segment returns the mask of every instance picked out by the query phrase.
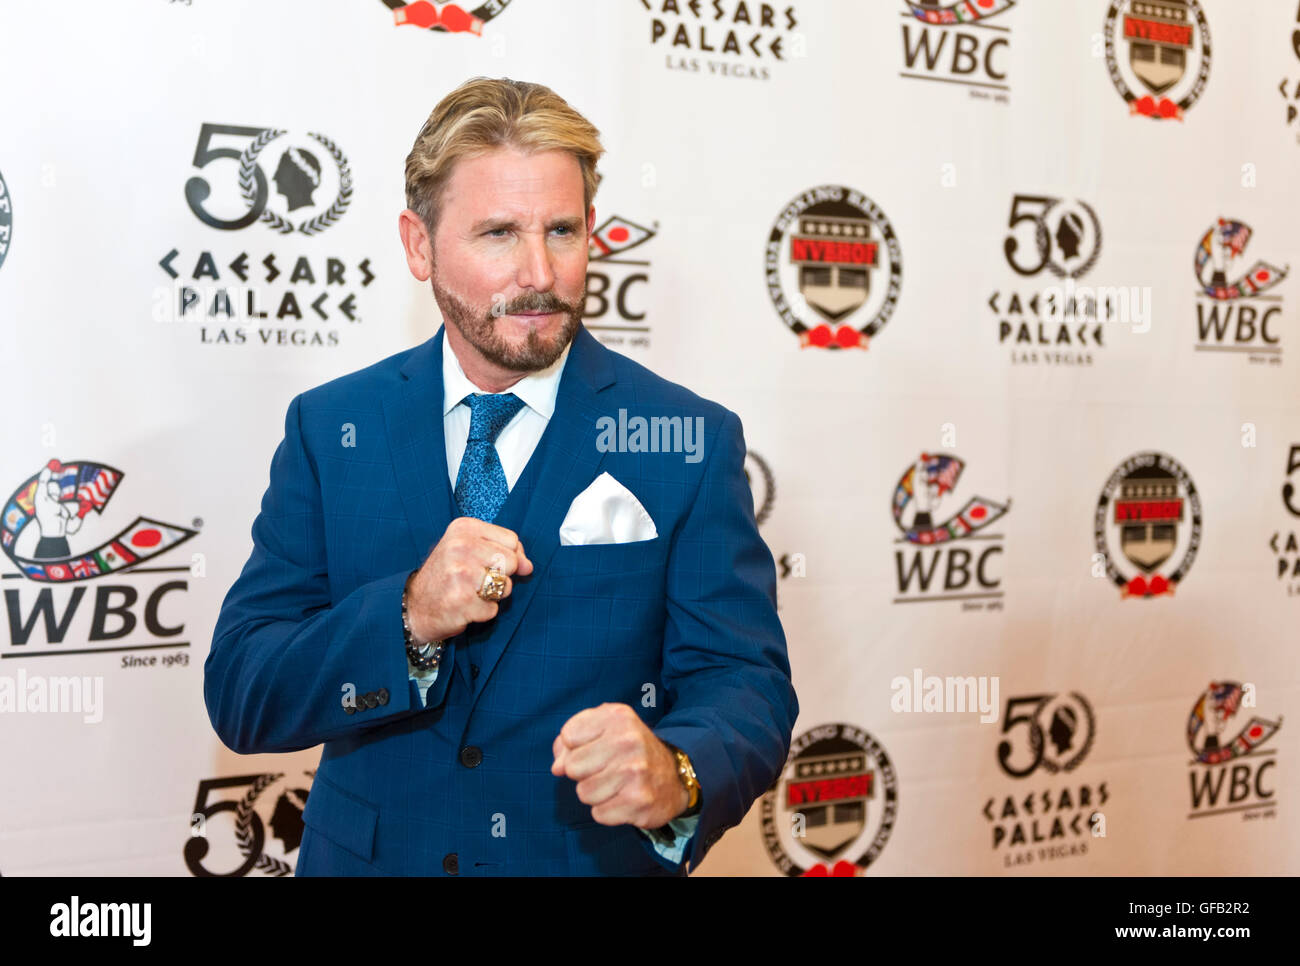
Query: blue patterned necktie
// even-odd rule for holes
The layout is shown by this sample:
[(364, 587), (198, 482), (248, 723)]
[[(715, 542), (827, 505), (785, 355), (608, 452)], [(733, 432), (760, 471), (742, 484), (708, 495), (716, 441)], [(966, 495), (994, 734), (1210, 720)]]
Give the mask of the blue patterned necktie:
[(461, 401), (471, 407), (471, 422), (465, 451), (459, 468), (454, 494), (461, 514), (489, 522), (493, 521), (508, 497), (508, 485), (495, 445), (497, 436), (525, 403), (512, 393), (502, 394), (470, 394)]

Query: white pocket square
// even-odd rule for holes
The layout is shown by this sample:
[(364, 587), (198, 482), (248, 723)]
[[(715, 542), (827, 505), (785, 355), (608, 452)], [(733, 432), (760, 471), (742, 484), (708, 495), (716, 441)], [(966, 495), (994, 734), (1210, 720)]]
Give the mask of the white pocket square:
[(561, 546), (576, 545), (613, 544), (650, 540), (659, 535), (651, 517), (634, 495), (607, 472), (603, 472), (589, 486), (572, 501), (560, 529)]

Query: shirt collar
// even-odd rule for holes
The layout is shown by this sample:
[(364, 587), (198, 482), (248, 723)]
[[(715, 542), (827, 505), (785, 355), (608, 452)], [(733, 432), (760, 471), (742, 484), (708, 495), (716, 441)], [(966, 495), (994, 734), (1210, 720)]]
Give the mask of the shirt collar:
[[(553, 415), (559, 382), (572, 345), (572, 340), (557, 360), (550, 367), (527, 374), (505, 392), (514, 394), (530, 408), (548, 421)], [(444, 416), (462, 402), (467, 395), (484, 391), (472, 383), (465, 374), (444, 332), (443, 349)]]

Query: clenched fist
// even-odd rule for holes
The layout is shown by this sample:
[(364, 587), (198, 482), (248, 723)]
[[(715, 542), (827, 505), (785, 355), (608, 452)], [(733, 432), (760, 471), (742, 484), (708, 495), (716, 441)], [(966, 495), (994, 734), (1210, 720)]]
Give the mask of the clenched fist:
[(498, 614), (498, 602), (481, 599), (477, 593), (482, 584), (486, 567), (491, 566), (507, 576), (504, 600), (514, 588), (509, 575), (528, 576), (534, 570), (516, 534), (511, 530), (471, 517), (461, 517), (453, 520), (420, 569), (407, 584), (407, 609), (412, 635), (420, 645), (433, 640), (444, 640), (462, 632), (471, 623), (491, 620)]
[(643, 723), (633, 708), (625, 704), (608, 703), (578, 712), (566, 722), (554, 742), (552, 774), (576, 780), (578, 799), (592, 807), (592, 819), (603, 825), (631, 824), (644, 829), (659, 828), (686, 810), (690, 797), (678, 774), (677, 759), (671, 750)]

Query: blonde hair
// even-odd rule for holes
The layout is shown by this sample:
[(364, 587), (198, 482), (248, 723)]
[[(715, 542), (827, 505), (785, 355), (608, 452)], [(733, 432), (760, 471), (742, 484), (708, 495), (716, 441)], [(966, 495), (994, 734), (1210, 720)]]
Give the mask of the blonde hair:
[(483, 155), (501, 147), (513, 147), (528, 153), (555, 149), (569, 151), (579, 161), (584, 185), (584, 222), (599, 180), (595, 165), (604, 152), (597, 128), (549, 88), (540, 84), (475, 76), (441, 99), (420, 131), (405, 162), (406, 205), (418, 215), (432, 236), (436, 228), (443, 193), (458, 161)]

